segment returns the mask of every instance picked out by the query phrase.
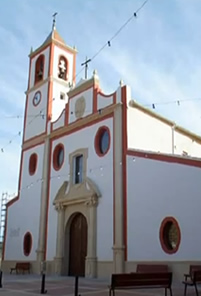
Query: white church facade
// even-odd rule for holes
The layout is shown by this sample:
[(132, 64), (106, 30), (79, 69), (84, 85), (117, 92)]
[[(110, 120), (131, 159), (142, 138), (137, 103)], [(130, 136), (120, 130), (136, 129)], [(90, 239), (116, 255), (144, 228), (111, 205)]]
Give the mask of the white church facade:
[(106, 96), (100, 88), (98, 75), (95, 70), (91, 78), (75, 83), (76, 67), (76, 49), (67, 46), (55, 28), (43, 44), (30, 54), (30, 65), (25, 110), (24, 127), (18, 190), (18, 196), (8, 203), (6, 221), (2, 265), (2, 270), (7, 271), (18, 262), (30, 262), (34, 273), (40, 272), (41, 262), (46, 262), (47, 274), (78, 275), (89, 277), (104, 277), (114, 272), (133, 272), (138, 262), (167, 263), (178, 277), (188, 270), (189, 264), (201, 262), (201, 237), (200, 233), (201, 219), (200, 211), (201, 205), (201, 138), (176, 125), (170, 121), (136, 103), (132, 98), (129, 86), (120, 83), (116, 91)]

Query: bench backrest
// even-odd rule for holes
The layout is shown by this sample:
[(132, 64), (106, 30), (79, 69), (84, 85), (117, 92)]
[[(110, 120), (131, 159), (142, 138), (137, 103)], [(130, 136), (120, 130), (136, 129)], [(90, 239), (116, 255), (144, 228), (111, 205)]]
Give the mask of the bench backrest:
[(169, 273), (142, 273), (122, 274), (112, 274), (111, 283), (111, 287), (113, 288), (118, 287), (120, 288), (127, 287), (140, 286), (138, 287), (145, 286), (165, 286), (170, 287), (172, 283), (172, 272), (167, 272)]
[(168, 265), (156, 264), (138, 264), (136, 270), (136, 272), (141, 273), (149, 273), (154, 272), (152, 273), (166, 272), (167, 274), (168, 270)]
[(197, 271), (201, 270), (201, 265), (190, 265), (189, 270), (189, 274), (192, 275), (193, 275), (194, 272)]
[(200, 283), (201, 281), (201, 270), (195, 270), (193, 271), (192, 272), (191, 277), (193, 281), (193, 282), (198, 283)]
[(16, 268), (25, 268), (29, 269), (30, 267), (30, 262), (17, 262), (16, 264)]

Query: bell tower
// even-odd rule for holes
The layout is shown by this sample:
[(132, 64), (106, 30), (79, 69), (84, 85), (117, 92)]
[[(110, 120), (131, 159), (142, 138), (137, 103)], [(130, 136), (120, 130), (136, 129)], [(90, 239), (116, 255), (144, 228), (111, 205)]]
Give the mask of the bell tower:
[(76, 49), (68, 46), (56, 30), (54, 19), (52, 30), (49, 35), (40, 47), (35, 50), (31, 50), (29, 57), (30, 59), (28, 84), (28, 88), (26, 92), (26, 100), (24, 124), (24, 128), (23, 143), (30, 140), (48, 133), (49, 128), (48, 127), (50, 121), (54, 121), (58, 118), (68, 101), (67, 93), (72, 85), (74, 85), (75, 81)]

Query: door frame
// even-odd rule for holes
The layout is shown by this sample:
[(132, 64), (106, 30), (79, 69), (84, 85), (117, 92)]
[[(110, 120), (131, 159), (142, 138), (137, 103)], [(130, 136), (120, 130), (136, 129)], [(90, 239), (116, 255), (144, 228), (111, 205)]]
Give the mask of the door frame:
[[(55, 208), (57, 211), (57, 233), (56, 248), (56, 252), (54, 260), (55, 264), (55, 273), (63, 275), (67, 275), (66, 271), (70, 270), (69, 269), (69, 244), (65, 243), (66, 239), (65, 238), (65, 234), (67, 231), (69, 239), (70, 224), (72, 221), (74, 215), (79, 212), (86, 218), (87, 223), (88, 227), (87, 238), (87, 254), (85, 264), (85, 277), (92, 278), (97, 277), (97, 208), (100, 194), (94, 183), (88, 178), (86, 178), (85, 182), (82, 183), (79, 188), (79, 196), (77, 195), (74, 197), (71, 190), (67, 190), (69, 182), (64, 182), (55, 198), (54, 202)], [(64, 249), (67, 254), (68, 255), (64, 256)], [(65, 192), (69, 192), (66, 195)]]

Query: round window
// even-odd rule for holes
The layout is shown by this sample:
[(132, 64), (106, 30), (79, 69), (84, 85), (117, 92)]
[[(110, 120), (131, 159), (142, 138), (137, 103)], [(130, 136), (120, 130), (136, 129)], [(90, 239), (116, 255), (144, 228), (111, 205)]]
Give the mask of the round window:
[(35, 173), (37, 165), (37, 154), (35, 153), (31, 155), (29, 161), (29, 171), (30, 175), (33, 175)]
[(62, 144), (58, 144), (55, 148), (54, 150), (53, 157), (53, 165), (55, 170), (59, 170), (63, 164), (64, 160), (64, 146)]
[(25, 256), (29, 256), (30, 253), (32, 248), (32, 237), (30, 232), (28, 232), (24, 235), (24, 239), (23, 246), (24, 254)]
[(40, 103), (41, 99), (41, 92), (39, 91), (37, 92), (36, 92), (33, 98), (33, 105), (36, 106)]
[(180, 230), (177, 220), (172, 217), (167, 217), (162, 221), (160, 229), (160, 239), (161, 245), (163, 249), (166, 253), (171, 254), (176, 253), (178, 249), (180, 244), (181, 236)]
[(108, 128), (108, 127), (105, 126), (100, 128), (99, 129), (96, 135), (95, 140), (95, 147), (96, 153), (100, 156), (104, 156), (108, 151), (110, 147), (110, 132)]

